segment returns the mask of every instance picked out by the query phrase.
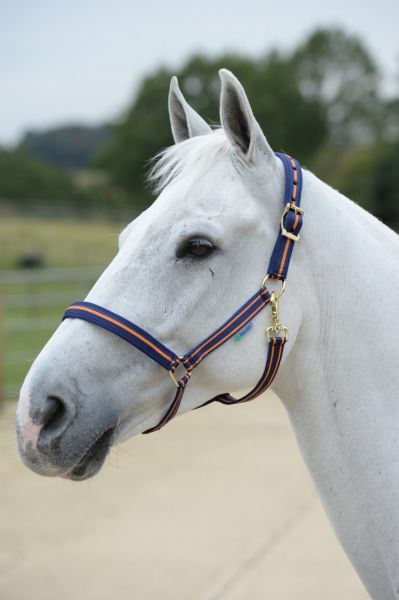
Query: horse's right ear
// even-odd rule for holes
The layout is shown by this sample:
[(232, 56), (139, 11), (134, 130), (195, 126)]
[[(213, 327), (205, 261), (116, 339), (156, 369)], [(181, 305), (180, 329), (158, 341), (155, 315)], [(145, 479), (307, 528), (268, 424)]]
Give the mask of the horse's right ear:
[(172, 77), (170, 85), (169, 97), (168, 101), (170, 122), (173, 136), (175, 143), (178, 143), (195, 136), (207, 134), (212, 131), (208, 124), (204, 120), (186, 101), (179, 87), (177, 77)]

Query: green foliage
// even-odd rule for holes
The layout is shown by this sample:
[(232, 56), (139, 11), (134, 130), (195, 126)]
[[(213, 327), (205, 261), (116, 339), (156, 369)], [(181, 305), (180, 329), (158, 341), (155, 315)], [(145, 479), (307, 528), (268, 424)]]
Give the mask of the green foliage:
[(370, 146), (349, 148), (340, 153), (335, 152), (331, 146), (319, 153), (315, 167), (315, 171), (343, 194), (352, 199), (386, 223), (395, 228), (399, 228), (399, 188), (397, 180), (399, 148), (399, 141), (391, 142), (378, 142)]
[(111, 211), (119, 211), (123, 208), (133, 203), (125, 190), (110, 185), (107, 177), (93, 171), (76, 174), (72, 174), (51, 165), (43, 160), (33, 158), (20, 150), (12, 151), (0, 149), (0, 201), (9, 208), (18, 208), (23, 210), (24, 214), (36, 213), (53, 214), (61, 209), (68, 214), (79, 212), (79, 216), (89, 216), (95, 214), (102, 216)]
[[(319, 101), (305, 98), (295, 77), (292, 63), (275, 52), (264, 58), (255, 60), (236, 55), (225, 55), (213, 60), (200, 55), (191, 58), (178, 74), (181, 87), (189, 102), (211, 123), (218, 123), (220, 85), (218, 75), (218, 68), (227, 67), (235, 73), (243, 84), (250, 99), (256, 118), (267, 133), (270, 143), (276, 147), (288, 150), (303, 160), (309, 160), (325, 140), (326, 134), (324, 107)], [(163, 68), (145, 79), (124, 121), (115, 128), (113, 145), (102, 157), (100, 164), (109, 169), (116, 183), (131, 191), (134, 196), (148, 203), (150, 199), (149, 189), (143, 197), (146, 168), (150, 160), (160, 149), (173, 143), (167, 109), (167, 97), (172, 73)]]
[(340, 147), (348, 145), (368, 142), (372, 141), (381, 129), (383, 120), (383, 104), (379, 96), (379, 83), (380, 77), (373, 59), (363, 44), (357, 37), (351, 36), (338, 29), (320, 29), (311, 34), (293, 54), (292, 60), (301, 89), (305, 97), (321, 103), (325, 108), (329, 138), (329, 142)]
[(29, 201), (33, 199), (47, 200), (51, 201), (55, 198), (60, 199), (67, 199), (72, 194), (74, 189), (69, 177), (61, 171), (52, 167), (45, 162), (40, 160), (31, 158), (21, 151), (12, 151), (0, 150), (0, 196), (4, 198), (13, 199), (17, 198)]
[[(393, 132), (397, 105), (382, 102), (379, 92), (379, 74), (372, 58), (360, 40), (337, 29), (328, 30), (320, 29), (311, 34), (292, 54), (284, 55), (274, 51), (257, 59), (229, 54), (214, 58), (198, 55), (188, 60), (177, 74), (184, 94), (195, 109), (212, 124), (218, 123), (220, 84), (217, 69), (226, 67), (233, 71), (244, 85), (255, 115), (273, 148), (288, 151), (311, 168), (322, 164), (328, 154), (336, 169), (321, 169), (327, 180), (345, 182), (344, 188), (352, 190), (370, 209), (371, 203), (370, 195), (363, 196), (362, 179), (357, 176), (358, 164), (365, 160), (363, 154), (374, 157), (374, 151), (363, 149), (373, 147), (388, 131)], [(146, 78), (124, 119), (115, 129), (113, 145), (102, 155), (102, 166), (108, 169), (115, 182), (129, 191), (137, 201), (147, 203), (151, 200), (149, 190), (145, 190), (145, 172), (149, 161), (160, 149), (173, 143), (169, 124), (166, 100), (172, 73), (163, 67)], [(350, 153), (350, 148), (359, 152)]]
[[(276, 52), (272, 52), (264, 58), (253, 60), (238, 56), (226, 55), (214, 60), (197, 57), (188, 62), (180, 74), (182, 88), (187, 98), (200, 113), (208, 118), (214, 123), (218, 122), (220, 86), (218, 70), (223, 67), (227, 67), (235, 73), (242, 83), (250, 100), (253, 111), (259, 123), (265, 132), (271, 145), (277, 149), (285, 149), (306, 161), (311, 157), (325, 139), (326, 132), (324, 120), (323, 106), (318, 101), (308, 100), (303, 97), (296, 80), (291, 62)], [(302, 133), (307, 130), (306, 138)]]
[(140, 88), (133, 106), (128, 112), (125, 120), (114, 128), (114, 145), (100, 157), (98, 162), (100, 166), (109, 170), (115, 183), (134, 195), (136, 204), (142, 205), (149, 201), (149, 192), (145, 190), (145, 170), (148, 162), (160, 149), (171, 143), (166, 101), (171, 74), (165, 70), (160, 70), (155, 77), (149, 77), (144, 80)]
[[(171, 75), (177, 74), (184, 94), (195, 109), (212, 125), (218, 123), (220, 84), (217, 69), (226, 67), (233, 71), (244, 85), (255, 115), (273, 148), (290, 153), (321, 177), (389, 223), (399, 223), (396, 172), (399, 131), (399, 98), (383, 100), (380, 90), (380, 75), (373, 59), (361, 40), (338, 29), (318, 29), (310, 35), (290, 53), (284, 54), (274, 51), (257, 58), (234, 54), (212, 57), (197, 55), (188, 59), (178, 71), (161, 68), (150, 74), (143, 80), (129, 109), (113, 127), (94, 128), (74, 127), (50, 130), (41, 134), (28, 133), (21, 145), (25, 152), (0, 152), (0, 195), (15, 199), (22, 204), (24, 198), (46, 200), (50, 203), (68, 201), (81, 211), (107, 207), (112, 209), (130, 206), (136, 211), (146, 207), (153, 200), (144, 178), (151, 158), (163, 148), (173, 143), (168, 116), (167, 99)], [(82, 169), (91, 162), (101, 169), (102, 177), (84, 180)], [(73, 174), (50, 167), (51, 163), (74, 169)]]
[(375, 158), (371, 166), (370, 197), (374, 212), (384, 222), (399, 226), (399, 196), (398, 171), (399, 141), (385, 144), (377, 148)]
[(24, 152), (32, 157), (44, 160), (51, 164), (63, 168), (70, 168), (79, 169), (86, 168), (90, 165), (97, 154), (107, 145), (111, 142), (112, 131), (110, 125), (103, 125), (99, 127), (78, 126), (70, 126), (50, 129), (42, 132), (28, 132), (24, 137), (19, 147)]

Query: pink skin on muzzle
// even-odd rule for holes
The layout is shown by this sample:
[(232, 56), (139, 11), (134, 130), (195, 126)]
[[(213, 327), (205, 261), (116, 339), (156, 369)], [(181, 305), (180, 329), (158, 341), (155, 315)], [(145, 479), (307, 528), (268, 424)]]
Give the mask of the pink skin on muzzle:
[(27, 377), (21, 389), (17, 412), (17, 420), (19, 429), (21, 446), (25, 449), (29, 443), (32, 449), (36, 451), (38, 438), (43, 425), (34, 424), (29, 414), (31, 403), (29, 392), (28, 390), (29, 386)]

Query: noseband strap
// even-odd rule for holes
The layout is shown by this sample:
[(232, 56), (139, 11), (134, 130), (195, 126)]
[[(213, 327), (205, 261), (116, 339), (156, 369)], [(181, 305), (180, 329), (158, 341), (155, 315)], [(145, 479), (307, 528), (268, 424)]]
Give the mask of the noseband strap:
[[(233, 404), (245, 402), (254, 399), (265, 391), (272, 383), (278, 371), (287, 339), (287, 330), (279, 324), (278, 301), (284, 289), (277, 295), (269, 292), (265, 285), (268, 278), (285, 282), (294, 245), (299, 239), (299, 232), (302, 226), (303, 211), (300, 207), (302, 184), (302, 173), (300, 165), (297, 161), (281, 153), (275, 153), (284, 164), (285, 178), (284, 209), (280, 223), (280, 229), (269, 264), (268, 273), (260, 289), (223, 324), (215, 331), (183, 356), (179, 356), (139, 326), (111, 311), (90, 302), (75, 302), (65, 311), (63, 319), (75, 318), (87, 321), (109, 331), (128, 342), (156, 362), (168, 372), (177, 387), (174, 399), (158, 425), (143, 432), (150, 433), (161, 428), (176, 415), (193, 370), (201, 361), (245, 327), (262, 309), (271, 303), (273, 325), (268, 328), (268, 350), (264, 372), (256, 385), (248, 394), (238, 399), (227, 393), (219, 395), (201, 405), (201, 407), (216, 401), (225, 404)], [(183, 369), (183, 374), (178, 378), (176, 372)]]

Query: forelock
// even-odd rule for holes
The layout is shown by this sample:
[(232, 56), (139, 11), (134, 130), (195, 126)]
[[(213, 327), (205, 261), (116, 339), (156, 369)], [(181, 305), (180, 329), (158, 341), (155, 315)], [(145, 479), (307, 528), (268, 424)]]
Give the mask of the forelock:
[(212, 130), (212, 133), (193, 137), (165, 149), (155, 156), (150, 170), (148, 174), (148, 181), (153, 184), (155, 193), (159, 193), (169, 184), (184, 177), (191, 177), (194, 179), (204, 175), (218, 157), (230, 155), (231, 147), (225, 134), (222, 128)]

